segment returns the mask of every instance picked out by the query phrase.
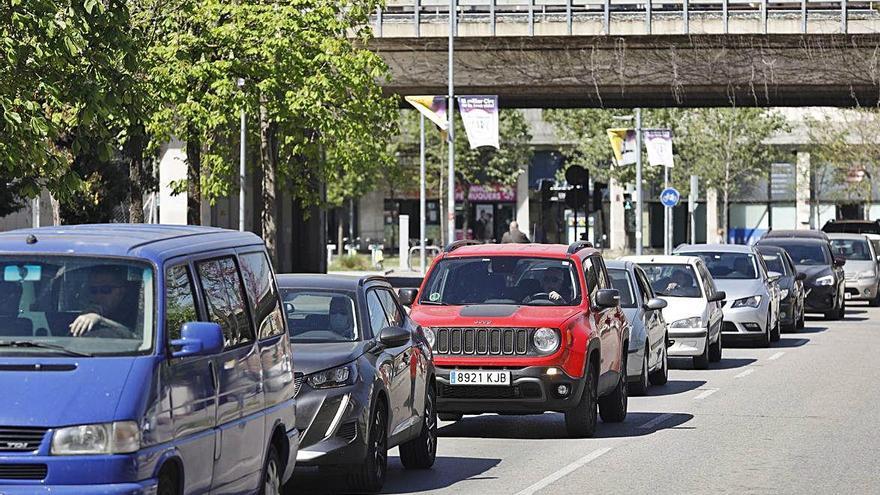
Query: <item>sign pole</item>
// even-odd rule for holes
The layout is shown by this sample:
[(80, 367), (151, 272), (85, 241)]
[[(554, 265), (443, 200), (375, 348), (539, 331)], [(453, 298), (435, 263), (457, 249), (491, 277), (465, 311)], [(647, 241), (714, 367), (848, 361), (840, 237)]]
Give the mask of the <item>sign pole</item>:
[(696, 224), (695, 217), (695, 213), (697, 205), (698, 195), (698, 176), (694, 175), (691, 175), (690, 186), (691, 186), (689, 202), (690, 222), (690, 244), (696, 244), (696, 239), (695, 228)]
[(636, 193), (635, 230), (635, 251), (636, 255), (642, 255), (642, 212), (643, 208), (642, 195), (642, 161), (641, 157), (642, 143), (641, 114), (641, 109), (636, 107), (635, 113), (636, 155)]
[(455, 242), (455, 176), (454, 153), (455, 136), (454, 125), (454, 111), (455, 107), (454, 94), (454, 72), (453, 65), (454, 43), (456, 16), (455, 8), (456, 0), (449, 0), (449, 22), (448, 45), (448, 107), (447, 111), (448, 119), (448, 141), (449, 145), (448, 154), (448, 176), (447, 207), (448, 227), (447, 225), (448, 238), (448, 242)]
[[(668, 255), (671, 253), (670, 228), (670, 207), (666, 206), (664, 208), (664, 254)], [(669, 167), (664, 166), (664, 188), (669, 189)]]
[(424, 115), (420, 113), (420, 240), (419, 244), (420, 248), (420, 271), (424, 276), (426, 267), (425, 245), (426, 231), (426, 160), (425, 137), (425, 119)]

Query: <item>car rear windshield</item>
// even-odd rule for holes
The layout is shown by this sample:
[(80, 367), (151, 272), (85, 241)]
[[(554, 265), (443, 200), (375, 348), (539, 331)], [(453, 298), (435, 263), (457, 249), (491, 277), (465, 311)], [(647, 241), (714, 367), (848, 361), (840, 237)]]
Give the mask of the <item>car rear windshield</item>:
[(823, 226), (822, 231), (829, 233), (843, 233), (866, 234), (880, 234), (880, 224), (876, 221), (869, 221), (857, 222), (828, 222)]
[(779, 273), (784, 276), (792, 275), (789, 272), (788, 267), (783, 258), (783, 255), (778, 253), (761, 254), (768, 270)]
[(782, 242), (771, 244), (782, 248), (787, 252), (796, 265), (827, 265), (832, 262), (827, 258), (826, 251), (821, 244), (815, 243)]
[(637, 306), (629, 276), (625, 270), (621, 269), (609, 269), (608, 271), (611, 281), (612, 287), (620, 292), (620, 305), (624, 308), (636, 308)]
[(50, 256), (0, 256), (0, 355), (66, 355), (99, 356), (145, 354), (152, 348), (154, 328), (154, 270), (145, 263), (114, 258)]
[(702, 292), (696, 277), (696, 274), (693, 267), (688, 264), (657, 264), (639, 263), (648, 277), (657, 296), (674, 297), (698, 298), (702, 297)]
[(872, 261), (869, 244), (867, 240), (855, 239), (831, 239), (833, 255), (840, 256), (852, 261)]
[(332, 291), (308, 289), (281, 289), (282, 298), (291, 338), (294, 342), (311, 343), (350, 342), (359, 340), (359, 329), (357, 323), (354, 294), (347, 291)]
[(687, 252), (686, 254), (690, 256), (697, 256), (703, 259), (710, 273), (714, 279), (754, 279), (758, 278), (758, 274), (755, 256), (747, 253), (717, 252)]
[(498, 256), (494, 257), (476, 257), (445, 259), (440, 261), (430, 274), (420, 300), (420, 304), (445, 305), (501, 304), (538, 306), (555, 305), (578, 305), (581, 301), (581, 293), (576, 270), (569, 260), (525, 257)]

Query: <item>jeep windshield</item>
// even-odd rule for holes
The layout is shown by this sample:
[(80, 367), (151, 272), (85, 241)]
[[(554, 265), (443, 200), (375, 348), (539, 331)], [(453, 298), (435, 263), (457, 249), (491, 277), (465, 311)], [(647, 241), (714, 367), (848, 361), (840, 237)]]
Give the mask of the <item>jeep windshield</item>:
[(116, 356), (148, 353), (152, 346), (154, 322), (154, 300), (153, 269), (145, 263), (106, 258), (54, 256), (0, 256), (0, 356)]
[(580, 285), (575, 267), (567, 260), (525, 257), (497, 256), (493, 257), (475, 257), (444, 259), (432, 270), (420, 299), (420, 304), (433, 305), (465, 305), (488, 304), (525, 305), (534, 306), (579, 305), (581, 301)]

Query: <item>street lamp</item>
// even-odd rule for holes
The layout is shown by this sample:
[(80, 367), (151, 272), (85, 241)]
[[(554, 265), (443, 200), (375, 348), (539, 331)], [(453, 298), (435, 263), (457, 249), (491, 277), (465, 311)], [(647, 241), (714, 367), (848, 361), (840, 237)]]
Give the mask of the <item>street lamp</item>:
[(642, 255), (642, 213), (643, 209), (642, 192), (642, 164), (641, 155), (642, 145), (641, 112), (640, 108), (636, 108), (633, 115), (615, 117), (611, 117), (616, 120), (635, 120), (635, 124), (636, 144), (637, 148), (636, 153), (636, 201), (635, 222), (636, 226), (635, 239), (635, 249), (636, 255)]
[[(246, 150), (246, 119), (244, 102), (242, 105), (240, 116), (240, 168), (239, 172), (240, 176), (239, 199), (239, 230), (244, 232), (245, 228), (245, 172)], [(238, 78), (237, 83), (238, 88), (242, 91), (246, 81), (242, 78)]]

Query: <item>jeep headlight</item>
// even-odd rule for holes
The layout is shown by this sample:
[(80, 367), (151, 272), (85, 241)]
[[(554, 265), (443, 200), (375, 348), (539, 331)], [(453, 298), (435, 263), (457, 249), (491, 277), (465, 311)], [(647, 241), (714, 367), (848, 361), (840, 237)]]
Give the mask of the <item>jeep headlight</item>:
[(731, 308), (739, 308), (744, 307), (755, 308), (759, 307), (762, 299), (760, 295), (752, 296), (735, 300)]
[(834, 281), (834, 279), (833, 275), (827, 275), (817, 278), (815, 281), (815, 285), (818, 286), (828, 286), (833, 285)]
[(356, 377), (356, 371), (353, 363), (347, 365), (320, 371), (309, 375), (305, 378), (311, 387), (317, 389), (321, 389), (334, 388), (353, 384)]
[(670, 324), (670, 328), (693, 328), (702, 327), (702, 317), (696, 316), (675, 321)]
[(141, 438), (139, 425), (133, 421), (122, 421), (110, 423), (85, 425), (60, 428), (54, 431), (52, 439), (51, 455), (84, 455), (107, 454), (125, 454), (139, 451)]
[(551, 353), (558, 349), (560, 342), (559, 334), (556, 330), (549, 328), (539, 328), (533, 335), (533, 344), (538, 351), (545, 354)]

